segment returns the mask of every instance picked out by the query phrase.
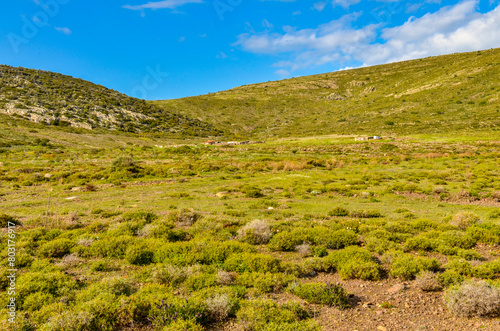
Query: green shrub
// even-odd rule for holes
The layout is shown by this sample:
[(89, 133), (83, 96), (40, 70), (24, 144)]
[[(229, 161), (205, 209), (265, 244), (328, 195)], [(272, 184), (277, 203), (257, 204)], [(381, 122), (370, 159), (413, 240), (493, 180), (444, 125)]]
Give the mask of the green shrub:
[(354, 211), (350, 213), (350, 217), (357, 218), (378, 218), (382, 217), (381, 213), (379, 211), (375, 210), (370, 210), (366, 211)]
[(49, 293), (40, 292), (36, 292), (29, 295), (25, 298), (22, 306), (23, 310), (26, 310), (31, 312), (36, 311), (42, 308), (43, 306), (48, 305), (56, 301), (53, 295)]
[(358, 236), (354, 232), (350, 230), (346, 230), (342, 229), (343, 230), (338, 230), (331, 233), (331, 238), (325, 241), (327, 242), (322, 242), (322, 244), (325, 244), (328, 248), (333, 249), (340, 249), (349, 246), (358, 244)]
[(446, 270), (446, 271), (438, 275), (438, 279), (441, 284), (443, 284), (443, 286), (447, 287), (460, 284), (464, 281), (465, 278), (461, 274), (454, 270)]
[(413, 256), (404, 254), (402, 256), (395, 258), (391, 266), (390, 273), (391, 277), (399, 278), (403, 280), (409, 280), (414, 279), (417, 274), (423, 271), (437, 271), (440, 266), (439, 262), (435, 259), (431, 259), (419, 257), (413, 257)]
[(469, 227), (474, 225), (480, 221), (480, 218), (476, 215), (472, 213), (463, 211), (458, 213), (453, 217), (451, 222), (449, 223), (452, 225), (457, 227), (462, 230), (464, 230), (468, 228)]
[(349, 215), (349, 211), (347, 209), (340, 207), (336, 207), (327, 214), (330, 216), (335, 216), (340, 217), (347, 216)]
[(166, 326), (161, 330), (164, 331), (202, 331), (206, 329), (201, 325), (199, 324), (194, 320), (190, 319), (188, 320), (177, 320)]
[(470, 276), (473, 274), (473, 268), (471, 264), (465, 260), (463, 259), (459, 259), (456, 258), (449, 260), (447, 264), (444, 265), (444, 269), (454, 271), (461, 275)]
[(74, 241), (67, 239), (62, 238), (50, 241), (42, 245), (38, 248), (38, 255), (45, 257), (60, 258), (70, 253), (71, 249), (75, 246)]
[(288, 275), (281, 273), (271, 273), (252, 272), (248, 273), (244, 273), (237, 276), (236, 280), (236, 284), (250, 288), (255, 288), (260, 294), (273, 292), (277, 293), (288, 286), (292, 281), (296, 280), (296, 277), (292, 275)]
[(94, 316), (88, 312), (83, 312), (66, 311), (59, 313), (52, 316), (40, 327), (40, 331), (62, 331), (71, 330), (80, 331), (91, 330), (91, 325), (93, 324)]
[(239, 273), (248, 272), (267, 272), (276, 273), (280, 271), (280, 261), (272, 256), (264, 254), (258, 254), (244, 253), (242, 254), (235, 254), (231, 256), (225, 261), (224, 266), (224, 270), (229, 271), (234, 271)]
[(127, 222), (130, 221), (143, 221), (147, 224), (151, 223), (159, 218), (157, 215), (151, 212), (141, 211), (138, 211), (134, 212), (128, 212), (123, 214), (122, 216), (123, 220)]
[(183, 209), (171, 212), (168, 216), (168, 220), (175, 223), (178, 223), (184, 226), (191, 226), (201, 218), (201, 215), (195, 212), (191, 209)]
[(481, 260), (482, 258), (481, 253), (480, 255), (477, 251), (473, 250), (458, 249), (457, 254), (457, 256), (461, 257), (467, 260)]
[(280, 232), (272, 237), (269, 242), (268, 246), (271, 251), (294, 251), (296, 246), (300, 245), (304, 242), (303, 235), (299, 233), (293, 232)]
[(292, 330), (315, 331), (318, 330), (307, 319), (313, 316), (298, 303), (291, 302), (285, 303), (281, 305), (271, 300), (261, 299), (255, 300), (247, 300), (242, 302), (241, 307), (237, 314), (238, 323), (242, 325), (245, 330), (254, 330), (258, 331), (269, 330), (291, 330), (292, 326), (296, 328)]
[(245, 242), (256, 245), (263, 244), (267, 244), (272, 235), (271, 230), (267, 222), (260, 220), (254, 220), (238, 230), (238, 236), (239, 240)]
[(263, 194), (261, 189), (254, 187), (244, 187), (241, 192), (245, 194), (245, 197), (252, 198), (259, 198), (264, 197), (264, 194)]
[(236, 241), (229, 241), (221, 242), (209, 240), (204, 241), (196, 241), (171, 243), (165, 244), (155, 250), (154, 262), (161, 263), (179, 265), (183, 265), (204, 264), (208, 265), (215, 264), (222, 264), (231, 255), (237, 253), (247, 253), (256, 252), (256, 248), (249, 244)]
[(97, 261), (93, 261), (90, 265), (90, 270), (94, 272), (106, 272), (115, 270), (116, 269), (109, 264), (112, 262), (108, 261), (98, 260)]
[(473, 268), (473, 275), (478, 278), (487, 279), (495, 279), (500, 277), (500, 261), (499, 259), (477, 266)]
[(403, 247), (404, 251), (419, 251), (421, 250), (426, 251), (430, 251), (437, 247), (436, 246), (435, 242), (434, 242), (427, 238), (422, 236), (416, 236), (418, 237), (413, 237), (408, 239), (405, 243)]
[(135, 265), (141, 265), (139, 266), (151, 264), (153, 262), (154, 254), (152, 248), (148, 245), (144, 243), (140, 244), (135, 243), (128, 247), (125, 254), (125, 258), (130, 264)]
[[(78, 288), (72, 277), (54, 269), (42, 269), (42, 271), (32, 271), (19, 275), (17, 281), (17, 300), (21, 305), (30, 294), (36, 293), (47, 294), (57, 298), (65, 295), (69, 295)], [(35, 268), (40, 265), (36, 265)]]
[(343, 279), (352, 279), (375, 280), (381, 279), (381, 267), (375, 260), (372, 255), (368, 250), (353, 246), (337, 251), (333, 252), (325, 258), (324, 264), (326, 269), (335, 269), (339, 271), (340, 275)]
[(466, 233), (459, 231), (446, 231), (448, 232), (441, 233), (438, 238), (438, 241), (450, 247), (455, 247), (464, 249), (468, 249), (472, 248), (477, 244), (476, 240)]
[(328, 255), (328, 250), (323, 246), (319, 246), (315, 247), (312, 247), (311, 252), (312, 250), (312, 255), (316, 257), (324, 257)]
[(0, 214), (0, 227), (3, 228), (7, 228), (10, 224), (10, 226), (15, 225), (19, 225), (21, 224), (19, 220), (16, 218), (12, 216), (4, 214)]
[(116, 237), (106, 237), (100, 240), (94, 242), (90, 248), (90, 251), (93, 256), (107, 257), (114, 258), (123, 258), (128, 247), (133, 243), (135, 239), (130, 236), (120, 236)]
[(500, 225), (488, 223), (478, 224), (467, 228), (466, 233), (476, 241), (482, 243), (495, 245), (500, 243)]
[(174, 297), (171, 297), (156, 304), (154, 308), (151, 311), (149, 319), (156, 328), (170, 327), (174, 323), (179, 320), (190, 321), (193, 323), (201, 324), (208, 321), (208, 312), (204, 300), (191, 299), (191, 300)]
[(348, 296), (345, 291), (340, 285), (336, 285), (328, 283), (305, 283), (300, 285), (290, 286), (290, 292), (295, 295), (305, 300), (310, 303), (327, 305), (330, 306), (334, 306), (340, 309), (345, 309), (350, 307)]
[(184, 283), (185, 288), (190, 291), (197, 291), (208, 288), (216, 286), (218, 284), (216, 280), (216, 275), (204, 272), (198, 273), (187, 276), (187, 277)]

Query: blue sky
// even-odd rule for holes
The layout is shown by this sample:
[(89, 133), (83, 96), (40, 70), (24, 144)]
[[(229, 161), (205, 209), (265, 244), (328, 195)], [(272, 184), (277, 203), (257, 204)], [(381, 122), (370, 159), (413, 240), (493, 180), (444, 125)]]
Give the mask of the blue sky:
[(436, 55), (500, 47), (500, 12), (499, 1), (485, 0), (443, 1), (353, 0), (322, 0), (318, 1), (282, 0), (132, 0), (81, 1), (73, 0), (17, 0), (4, 3), (4, 9), (0, 14), (0, 63), (58, 72), (94, 82), (130, 95), (146, 99), (168, 99), (220, 91), (241, 85)]

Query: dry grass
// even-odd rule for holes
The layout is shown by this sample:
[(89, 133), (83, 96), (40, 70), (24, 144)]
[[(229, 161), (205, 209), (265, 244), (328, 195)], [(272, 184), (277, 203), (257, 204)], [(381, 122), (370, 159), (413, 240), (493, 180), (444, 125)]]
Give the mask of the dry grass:
[(438, 280), (435, 273), (430, 271), (424, 271), (417, 276), (415, 283), (415, 285), (423, 291), (427, 292), (438, 291), (442, 289), (442, 285), (441, 284)]
[(457, 287), (449, 289), (445, 295), (446, 304), (448, 308), (454, 315), (463, 317), (480, 316), (497, 316), (500, 312), (500, 290), (497, 288), (490, 285), (484, 281), (479, 281), (475, 282), (467, 282)]
[(272, 235), (271, 229), (266, 221), (260, 220), (255, 220), (242, 227), (238, 232), (238, 238), (243, 241), (249, 242), (253, 244), (266, 244), (270, 239)]
[(480, 222), (480, 218), (476, 215), (472, 213), (463, 211), (458, 213), (453, 217), (453, 218), (450, 224), (458, 227), (459, 229), (464, 230), (471, 226)]

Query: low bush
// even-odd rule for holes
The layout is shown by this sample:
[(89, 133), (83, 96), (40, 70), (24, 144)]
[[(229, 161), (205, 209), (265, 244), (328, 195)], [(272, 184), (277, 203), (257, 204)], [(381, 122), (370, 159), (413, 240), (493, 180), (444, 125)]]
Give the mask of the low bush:
[(184, 267), (179, 267), (172, 265), (167, 265), (163, 266), (157, 267), (152, 270), (152, 278), (155, 282), (171, 286), (174, 288), (178, 286), (185, 281), (190, 274), (189, 270)]
[(241, 241), (256, 245), (267, 244), (272, 235), (271, 230), (269, 226), (266, 221), (260, 220), (254, 220), (244, 226), (238, 230), (238, 239)]
[(390, 271), (390, 276), (404, 280), (410, 280), (414, 279), (416, 275), (423, 271), (436, 271), (440, 268), (440, 264), (436, 259), (432, 259), (420, 257), (414, 257), (410, 255), (405, 254), (393, 260)]
[(147, 224), (151, 223), (159, 218), (158, 217), (157, 215), (151, 212), (143, 211), (137, 211), (135, 212), (129, 212), (125, 213), (122, 215), (123, 221), (143, 221)]
[(62, 238), (51, 241), (45, 243), (38, 248), (38, 254), (43, 257), (60, 258), (70, 253), (75, 244), (72, 240)]
[(352, 279), (375, 280), (381, 279), (381, 267), (373, 257), (371, 253), (368, 250), (354, 246), (351, 246), (339, 251), (333, 252), (326, 257), (324, 263), (325, 269), (335, 270), (335, 269), (339, 271), (340, 275), (343, 279)]
[(237, 276), (236, 280), (236, 284), (250, 288), (255, 288), (260, 294), (266, 293), (270, 293), (272, 292), (277, 293), (288, 286), (292, 282), (296, 280), (296, 277), (294, 276), (281, 273), (270, 273), (252, 272), (250, 273), (244, 273)]
[(132, 265), (139, 265), (139, 266), (151, 264), (153, 262), (154, 254), (151, 246), (144, 243), (137, 243), (129, 246), (126, 251), (125, 255), (125, 259)]
[(416, 277), (415, 284), (418, 288), (425, 292), (438, 291), (442, 289), (442, 285), (436, 273), (429, 271), (425, 271), (423, 272), (422, 272)]
[(180, 209), (182, 210), (178, 210), (171, 212), (168, 216), (168, 220), (172, 222), (177, 223), (183, 226), (191, 226), (201, 218), (200, 214), (191, 209)]
[(247, 300), (242, 302), (241, 307), (237, 314), (237, 320), (244, 330), (253, 330), (257, 331), (272, 330), (287, 330), (315, 331), (320, 329), (311, 322), (306, 320), (313, 316), (299, 304), (294, 302), (279, 304), (272, 300), (260, 299), (255, 300)]
[(500, 290), (483, 281), (468, 281), (458, 286), (450, 288), (446, 291), (445, 296), (446, 304), (449, 310), (455, 315), (461, 317), (484, 316), (497, 316), (500, 312)]
[(485, 279), (495, 279), (500, 277), (500, 260), (496, 260), (482, 264), (478, 266), (474, 267), (472, 273), (475, 277)]
[(382, 217), (381, 213), (379, 211), (375, 210), (369, 210), (365, 211), (354, 211), (350, 213), (350, 217), (357, 218), (378, 218)]
[(10, 226), (15, 225), (19, 225), (21, 224), (19, 220), (16, 218), (12, 216), (4, 214), (0, 214), (0, 227), (3, 228), (7, 228), (10, 224)]
[(106, 237), (100, 240), (94, 242), (90, 248), (90, 253), (94, 256), (114, 258), (123, 258), (127, 249), (133, 242), (135, 238), (128, 236), (119, 236), (117, 237)]
[(441, 284), (445, 287), (447, 287), (460, 284), (464, 281), (465, 278), (461, 274), (454, 270), (447, 270), (442, 273), (438, 275), (438, 279)]
[(292, 284), (289, 288), (291, 293), (305, 300), (310, 303), (317, 304), (321, 304), (330, 306), (334, 306), (340, 309), (345, 309), (350, 307), (348, 296), (343, 288), (339, 285), (328, 283), (305, 283), (300, 285)]
[(431, 239), (421, 236), (416, 236), (418, 237), (414, 237), (410, 238), (404, 243), (403, 248), (406, 252), (411, 251), (430, 251), (436, 248), (436, 242), (431, 240)]
[(231, 256), (225, 261), (224, 266), (225, 271), (232, 271), (240, 273), (247, 272), (267, 272), (276, 273), (280, 271), (280, 261), (272, 256), (264, 254), (255, 254), (246, 253), (242, 254), (235, 254)]
[(341, 207), (337, 207), (335, 208), (329, 212), (328, 213), (329, 216), (335, 216), (340, 217), (349, 216), (349, 211), (346, 209)]
[(471, 264), (467, 261), (463, 259), (455, 258), (454, 258), (447, 261), (449, 262), (444, 265), (444, 269), (454, 271), (461, 275), (467, 276), (471, 276), (473, 273), (473, 268)]
[(459, 231), (447, 231), (442, 233), (441, 233), (437, 239), (440, 243), (444, 244), (450, 247), (455, 247), (465, 249), (471, 249), (476, 245), (477, 241), (466, 233)]
[(476, 224), (480, 221), (480, 220), (479, 216), (469, 212), (462, 211), (453, 216), (452, 220), (451, 220), (450, 224), (457, 227), (462, 230), (466, 230), (467, 228)]

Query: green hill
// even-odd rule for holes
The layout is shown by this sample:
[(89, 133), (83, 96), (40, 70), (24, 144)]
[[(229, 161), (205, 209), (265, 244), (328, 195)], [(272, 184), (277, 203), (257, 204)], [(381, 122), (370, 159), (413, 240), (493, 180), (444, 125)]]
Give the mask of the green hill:
[(498, 131), (500, 123), (500, 49), (449, 55), (371, 67), (244, 86), (212, 94), (173, 100), (157, 101), (152, 103), (175, 112), (203, 120), (243, 136), (266, 137), (283, 137), (331, 134), (360, 134), (375, 135), (429, 133), (463, 133), (481, 131)]
[(133, 133), (161, 133), (173, 137), (221, 135), (221, 131), (215, 129), (213, 125), (182, 115), (178, 115), (168, 110), (135, 98), (129, 97), (118, 92), (90, 82), (64, 75), (45, 71), (11, 67), (0, 64), (0, 113), (33, 122), (62, 127), (78, 128), (86, 130), (117, 131)]

